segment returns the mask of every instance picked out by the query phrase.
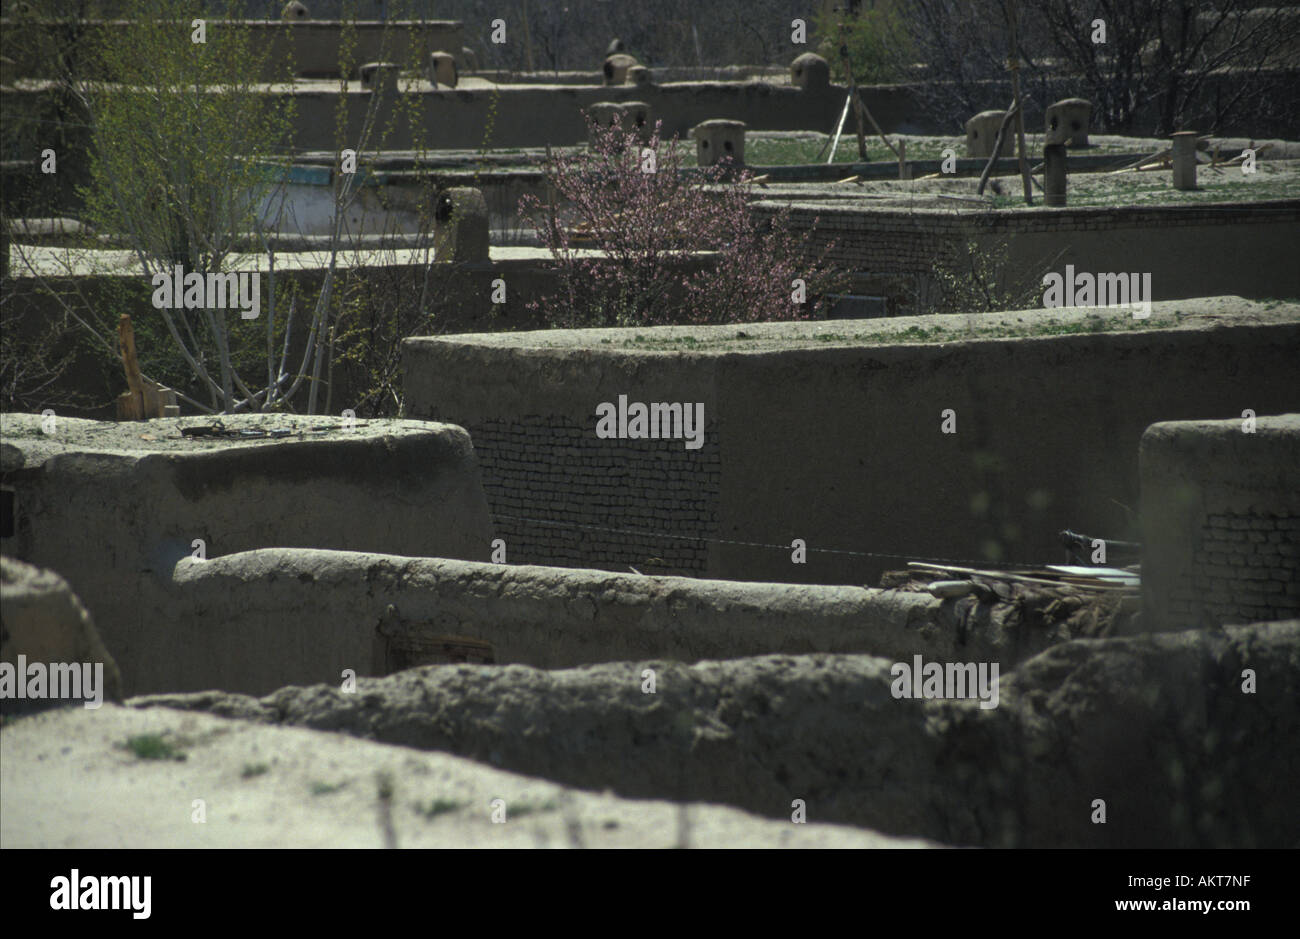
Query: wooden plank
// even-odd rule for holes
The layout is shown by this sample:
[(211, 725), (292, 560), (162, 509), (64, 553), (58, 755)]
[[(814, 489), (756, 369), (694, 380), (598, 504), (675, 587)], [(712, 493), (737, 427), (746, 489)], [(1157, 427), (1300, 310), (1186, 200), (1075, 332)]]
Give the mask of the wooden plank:
[(118, 327), (119, 349), (129, 390), (116, 398), (117, 420), (141, 420), (166, 416), (179, 416), (179, 402), (175, 391), (158, 383), (144, 378), (139, 368), (132, 323), (129, 315), (124, 314), (120, 317)]
[(1106, 175), (1113, 175), (1135, 171), (1140, 167), (1149, 164), (1153, 161), (1161, 160), (1167, 157), (1171, 157), (1172, 151), (1169, 149), (1143, 157), (1135, 163), (1109, 173)]
[(151, 381), (145, 381), (142, 395), (143, 405), (142, 410), (145, 418), (155, 418), (164, 416), (164, 408), (174, 397), (174, 392), (158, 383)]
[(177, 394), (174, 390), (160, 385), (156, 385), (159, 391), (160, 401), (160, 413), (155, 416), (164, 417), (179, 417), (180, 413), (179, 402)]
[(1084, 587), (1100, 591), (1131, 591), (1138, 588), (1119, 586), (1094, 586), (1068, 583), (1058, 580), (994, 570), (982, 570), (950, 565), (936, 565), (923, 562), (908, 562), (908, 567), (924, 571), (960, 573), (972, 576), (1026, 583), (1037, 585), (1059, 587), (1065, 586)]
[(131, 317), (127, 314), (122, 314), (119, 320), (118, 332), (119, 336), (119, 350), (122, 357), (129, 390), (138, 395), (143, 391), (143, 382), (137, 359)]
[(121, 421), (142, 420), (142, 414), (140, 397), (129, 391), (120, 395), (115, 399), (116, 413), (116, 420)]
[(118, 326), (119, 350), (123, 363), (128, 392), (117, 399), (118, 420), (141, 420), (144, 416), (143, 381), (137, 360), (132, 323), (129, 314), (121, 314)]

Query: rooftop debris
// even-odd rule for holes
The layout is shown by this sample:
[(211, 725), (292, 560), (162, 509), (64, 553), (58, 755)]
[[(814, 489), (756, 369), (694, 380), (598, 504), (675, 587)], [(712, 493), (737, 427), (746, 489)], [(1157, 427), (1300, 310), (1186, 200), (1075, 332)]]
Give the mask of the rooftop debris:
[(880, 583), (883, 588), (927, 593), (951, 605), (958, 630), (966, 630), (985, 616), (1009, 633), (1025, 628), (1049, 630), (1060, 640), (1103, 637), (1119, 634), (1141, 607), (1138, 574), (1117, 568), (1082, 568), (1065, 565), (1053, 565), (1014, 571), (974, 568), (909, 561), (908, 570), (885, 572)]
[[(308, 434), (315, 435), (348, 429), (340, 425), (315, 425), (305, 431), (288, 428), (255, 429), (249, 428), (227, 428), (221, 420), (215, 420), (211, 424), (197, 425), (180, 428), (180, 435), (187, 438), (210, 437), (229, 439), (253, 439), (282, 438), (296, 435), (301, 436)], [(358, 423), (351, 426), (359, 429), (367, 425)]]
[(1099, 546), (1104, 546), (1105, 553), (1117, 561), (1136, 561), (1140, 558), (1142, 547), (1141, 543), (1099, 538), (1065, 529), (1058, 534), (1067, 552), (1067, 559), (1070, 563), (1092, 567), (1096, 567), (1098, 563), (1105, 563), (1105, 557), (1093, 559), (1092, 555)]

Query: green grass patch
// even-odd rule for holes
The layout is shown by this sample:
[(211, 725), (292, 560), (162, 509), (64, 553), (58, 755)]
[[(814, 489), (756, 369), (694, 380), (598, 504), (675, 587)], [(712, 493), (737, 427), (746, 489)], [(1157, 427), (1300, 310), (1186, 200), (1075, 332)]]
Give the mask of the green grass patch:
[(265, 774), (270, 770), (269, 764), (265, 763), (248, 763), (243, 766), (241, 773), (241, 777), (246, 779)]
[(331, 794), (344, 788), (347, 784), (346, 782), (335, 784), (329, 784), (317, 781), (312, 783), (310, 789), (311, 796), (321, 796)]
[[(1216, 172), (1203, 165), (1198, 170), (1198, 190), (1182, 191), (1173, 189), (1170, 170), (1113, 175), (1102, 173), (1074, 174), (1068, 179), (1068, 207), (1117, 207), (1264, 201), (1296, 198), (1300, 193), (1300, 174), (1290, 167), (1291, 161), (1261, 162), (1256, 174), (1243, 174), (1238, 167), (1222, 167)], [(1004, 194), (992, 196), (992, 205), (997, 208), (1017, 208), (1025, 206), (1018, 176), (1000, 176)], [(1042, 192), (1035, 187), (1035, 202), (1041, 205)]]
[(523, 802), (508, 806), (508, 817), (521, 818), (535, 813), (553, 811), (558, 809), (558, 802), (552, 798), (540, 803)]
[(130, 737), (120, 746), (132, 752), (139, 760), (170, 760), (183, 761), (187, 759), (187, 755), (178, 747), (159, 734), (144, 734)]
[[(814, 135), (805, 136), (765, 135), (759, 132), (746, 135), (745, 160), (752, 166), (780, 166), (825, 163), (829, 147), (829, 137)], [(925, 135), (901, 135), (892, 133), (885, 136), (896, 146), (900, 140), (906, 142), (906, 157), (909, 161), (942, 160), (950, 148), (960, 160), (967, 156), (964, 136)], [(835, 154), (834, 164), (863, 163), (858, 151), (855, 128), (851, 120), (846, 123)], [(868, 162), (897, 163), (897, 156), (869, 129), (865, 140)], [(1091, 155), (1114, 153), (1120, 155), (1142, 150), (1144, 144), (1139, 141), (1120, 141), (1094, 145), (1077, 153)], [(1040, 138), (1030, 135), (1027, 139), (1027, 148), (1031, 159), (1041, 160), (1042, 145)], [(695, 144), (687, 141), (683, 148), (684, 165), (695, 165)]]
[(455, 800), (437, 798), (426, 804), (416, 803), (414, 807), (416, 812), (422, 815), (427, 819), (433, 819), (440, 815), (457, 811), (469, 803)]
[(1090, 314), (1079, 320), (1066, 321), (1053, 319), (1021, 324), (999, 323), (983, 327), (933, 325), (929, 326), (912, 325), (902, 330), (877, 330), (854, 333), (820, 333), (805, 337), (753, 336), (744, 334), (704, 339), (694, 336), (658, 338), (641, 335), (621, 341), (623, 346), (648, 351), (672, 351), (687, 347), (716, 347), (757, 341), (766, 344), (782, 344), (789, 348), (797, 348), (813, 343), (837, 343), (862, 345), (948, 342), (975, 339), (1024, 338), (1119, 331), (1152, 330), (1179, 326), (1179, 313), (1172, 316), (1154, 316), (1148, 319), (1136, 319), (1130, 314), (1110, 316)]

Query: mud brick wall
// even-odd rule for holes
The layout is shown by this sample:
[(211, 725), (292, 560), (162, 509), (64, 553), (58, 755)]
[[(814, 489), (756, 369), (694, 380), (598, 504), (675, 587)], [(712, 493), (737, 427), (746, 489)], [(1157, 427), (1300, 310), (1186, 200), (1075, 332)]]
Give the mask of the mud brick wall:
[[(1263, 299), (1300, 296), (1300, 270), (1288, 256), (1300, 239), (1300, 200), (1278, 200), (1254, 203), (1144, 207), (1021, 208), (987, 211), (920, 209), (901, 211), (840, 205), (796, 204), (792, 209), (792, 230), (813, 230), (811, 244), (818, 253), (834, 242), (827, 256), (850, 270), (878, 274), (912, 274), (923, 289), (929, 271), (965, 259), (966, 247), (972, 241), (995, 262), (1004, 253), (1009, 275), (1040, 280), (1044, 270), (1063, 271), (1066, 263), (1088, 272), (1151, 272), (1153, 300), (1229, 295)], [(757, 203), (758, 212), (771, 213), (780, 207), (774, 203)]]
[[(284, 2), (269, 0), (266, 19), (246, 19), (238, 22), (249, 31), (249, 40), (256, 51), (267, 55), (261, 81), (280, 77), (279, 66), (289, 57), (297, 77), (337, 78), (344, 48), (352, 61), (359, 63), (380, 60), (405, 64), (426, 62), (428, 53), (442, 49), (459, 51), (466, 38), (462, 22), (449, 20), (366, 20), (348, 22), (346, 31), (337, 17), (339, 4), (333, 4), (334, 17), (316, 2), (307, 4), (312, 18), (301, 22), (283, 22), (279, 16)], [(6, 18), (2, 27), (32, 43), (42, 41), (36, 31), (56, 32), (71, 29), (67, 23), (56, 20), (43, 23)], [(123, 19), (83, 19), (80, 26), (91, 39), (136, 27), (132, 21)], [(53, 71), (48, 63), (30, 77), (53, 77)], [(207, 22), (209, 30), (222, 28), (227, 21), (212, 19)]]
[[(720, 479), (718, 447), (706, 445), (717, 429), (706, 426), (704, 448), (688, 451), (678, 440), (608, 440), (595, 437), (595, 414), (583, 424), (564, 416), (531, 415), (480, 421), (469, 426), (498, 536), (506, 541), (508, 563), (583, 566), (624, 571), (631, 565), (646, 573), (703, 574), (707, 558), (707, 543), (701, 539), (716, 533)], [(662, 537), (647, 537), (629, 532), (651, 532)]]
[(1154, 424), (1144, 436), (1141, 449), (1143, 523), (1145, 544), (1143, 567), (1144, 614), (1162, 629), (1275, 620), (1300, 614), (1300, 415), (1258, 418), (1255, 433), (1243, 433), (1243, 420)]
[(1028, 635), (1011, 634), (990, 614), (966, 629), (957, 629), (952, 609), (927, 594), (846, 586), (816, 586), (793, 590), (782, 584), (733, 583), (686, 577), (644, 577), (631, 573), (294, 548), (272, 548), (177, 564), (171, 581), (153, 581), (137, 598), (158, 641), (138, 646), (130, 665), (147, 679), (141, 692), (225, 689), (263, 695), (283, 686), (331, 682), (347, 667), (361, 675), (386, 675), (424, 653), (423, 662), (440, 662), (449, 640), (477, 644), (499, 665), (528, 665), (545, 670), (620, 661), (694, 661), (752, 655), (867, 652), (896, 658), (920, 653), (929, 658), (1000, 661), (1004, 669), (1070, 636), (1068, 632), (1035, 629)]
[[(60, 417), (52, 435), (41, 430), (42, 415), (11, 413), (0, 416), (4, 458), (0, 484), (14, 502), (13, 532), (0, 528), (0, 553), (60, 572), (89, 610), (105, 645), (121, 667), (125, 695), (152, 687), (178, 654), (175, 616), (161, 614), (144, 599), (152, 586), (168, 584), (178, 559), (191, 556), (196, 538), (202, 540), (207, 558), (270, 546), (379, 551), (396, 555), (488, 560), (492, 527), (469, 436), (462, 428), (423, 423), (371, 419), (345, 431), (342, 417), (224, 414), (225, 427), (238, 430), (288, 429), (284, 439), (178, 438), (175, 419), (114, 423)], [(224, 628), (200, 614), (190, 614), (206, 628)]]
[(1208, 516), (1201, 530), (1201, 541), (1195, 553), (1191, 576), (1180, 582), (1171, 599), (1170, 610), (1176, 615), (1193, 617), (1202, 605), (1215, 617), (1239, 620), (1244, 616), (1254, 621), (1267, 621), (1291, 616), (1300, 611), (1300, 515), (1278, 514), (1265, 511), (1254, 514), (1216, 514)]
[[(407, 413), (424, 420), (455, 414), (472, 439), (495, 533), (506, 542), (506, 563), (583, 567), (627, 572), (630, 565), (645, 574), (704, 576), (709, 573), (710, 549), (725, 511), (722, 502), (724, 424), (711, 368), (692, 368), (678, 355), (593, 354), (587, 349), (519, 353), (512, 334), (480, 334), (471, 338), (488, 343), (411, 339), (404, 348)], [(596, 436), (597, 406), (626, 394), (630, 402), (690, 402), (704, 405), (703, 446), (689, 450), (681, 439), (603, 439)], [(567, 335), (550, 331), (519, 336)]]
[[(1125, 540), (1140, 540), (1132, 510), (1139, 504), (1138, 444), (1155, 421), (1229, 415), (1251, 405), (1264, 415), (1299, 410), (1300, 398), (1291, 374), (1300, 324), (1234, 325), (1226, 304), (1180, 304), (1180, 309), (1220, 311), (1181, 328), (931, 343), (781, 345), (763, 337), (814, 334), (827, 324), (745, 324), (754, 348), (736, 340), (736, 327), (668, 327), (637, 330), (647, 337), (688, 335), (699, 342), (690, 352), (630, 349), (625, 332), (599, 330), (556, 330), (407, 339), (403, 352), (405, 403), (410, 417), (454, 422), (470, 431), (497, 535), (507, 541), (507, 562), (555, 564), (784, 582), (872, 584), (902, 559), (945, 558), (1050, 562), (1063, 558), (1057, 532), (1066, 527)], [(702, 449), (688, 452), (679, 441), (602, 440), (595, 437), (595, 408), (621, 394), (636, 402), (703, 402), (707, 432)], [(507, 514), (568, 524), (544, 537), (540, 523), (525, 528)], [(957, 435), (940, 434), (940, 411), (947, 407), (959, 414)], [(807, 542), (807, 563), (793, 563), (790, 546), (796, 537)], [(647, 539), (583, 529), (585, 525), (652, 533)], [(835, 331), (878, 328), (875, 319), (858, 326), (838, 322)], [(1156, 318), (1174, 313), (1168, 303), (1152, 311)], [(706, 544), (665, 537), (680, 532)], [(927, 329), (943, 317), (917, 319)]]

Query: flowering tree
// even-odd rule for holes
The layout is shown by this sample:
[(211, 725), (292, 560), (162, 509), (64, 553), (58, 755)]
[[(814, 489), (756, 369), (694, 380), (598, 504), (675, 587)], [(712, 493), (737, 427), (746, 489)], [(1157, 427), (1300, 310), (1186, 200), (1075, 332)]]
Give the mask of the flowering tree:
[(549, 205), (531, 194), (520, 200), (520, 214), (534, 227), (554, 258), (558, 281), (555, 292), (530, 303), (552, 326), (600, 326), (725, 323), (805, 319), (815, 314), (837, 276), (824, 262), (826, 249), (814, 259), (807, 249), (808, 233), (791, 233), (787, 211), (761, 218), (750, 209), (748, 194), (750, 174), (725, 165), (682, 171), (676, 139), (660, 141), (658, 126), (648, 143), (618, 127), (592, 127), (592, 148), (576, 156), (553, 155), (546, 173), (556, 198)]

